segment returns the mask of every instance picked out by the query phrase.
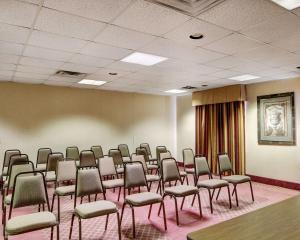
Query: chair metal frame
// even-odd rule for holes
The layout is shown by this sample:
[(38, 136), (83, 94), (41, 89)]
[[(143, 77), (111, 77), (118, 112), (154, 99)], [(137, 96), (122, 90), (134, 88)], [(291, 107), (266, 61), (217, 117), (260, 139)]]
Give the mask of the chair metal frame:
[(5, 151), (4, 157), (2, 165), (2, 169), (1, 176), (2, 178), (3, 176), (4, 167), (8, 167), (9, 163), (9, 160), (11, 156), (9, 158), (7, 162), (6, 161), (6, 157), (8, 153), (8, 152), (13, 151), (15, 151), (19, 153), (15, 153), (12, 155), (21, 154), (21, 151), (18, 149), (9, 149)]
[(68, 150), (71, 149), (75, 149), (77, 153), (78, 157), (78, 159), (75, 159), (73, 160), (78, 161), (80, 160), (80, 152), (78, 147), (76, 146), (70, 146), (66, 148), (66, 158), (71, 159), (73, 159), (73, 158), (69, 156), (68, 155)]

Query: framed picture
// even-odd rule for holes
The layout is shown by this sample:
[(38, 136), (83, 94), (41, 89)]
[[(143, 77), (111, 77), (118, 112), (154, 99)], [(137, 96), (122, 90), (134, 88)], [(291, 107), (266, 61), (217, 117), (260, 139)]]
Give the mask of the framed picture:
[(258, 143), (264, 145), (296, 145), (295, 134), (295, 120), (294, 97), (294, 92), (289, 92), (287, 93), (283, 93), (270, 95), (260, 96), (257, 97), (258, 123)]

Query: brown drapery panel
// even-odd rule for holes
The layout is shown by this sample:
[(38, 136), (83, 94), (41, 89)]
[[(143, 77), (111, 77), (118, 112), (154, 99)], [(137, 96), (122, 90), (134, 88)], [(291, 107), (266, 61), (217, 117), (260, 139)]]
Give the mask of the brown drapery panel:
[(225, 152), (227, 153), (232, 161), (233, 168), (236, 174), (245, 174), (245, 128), (244, 101), (238, 101), (234, 102), (224, 103), (196, 106), (196, 154), (204, 154), (207, 158), (213, 172), (217, 173), (218, 169), (217, 154)]

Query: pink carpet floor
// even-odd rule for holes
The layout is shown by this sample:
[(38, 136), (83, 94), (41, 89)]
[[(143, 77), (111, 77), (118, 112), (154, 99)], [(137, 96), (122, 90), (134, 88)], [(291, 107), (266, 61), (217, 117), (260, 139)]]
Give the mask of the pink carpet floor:
[[(179, 212), (180, 227), (176, 225), (174, 200), (167, 197), (165, 201), (166, 206), (167, 224), (168, 230), (164, 232), (162, 213), (160, 217), (157, 216), (158, 206), (153, 205), (151, 220), (147, 218), (149, 206), (137, 208), (135, 212), (136, 218), (136, 239), (151, 240), (155, 239), (166, 240), (182, 240), (186, 239), (186, 234), (238, 216), (281, 201), (299, 194), (297, 191), (277, 187), (258, 183), (253, 183), (253, 187), (255, 196), (255, 203), (252, 202), (248, 183), (238, 186), (239, 202), (240, 206), (236, 207), (234, 197), (232, 200), (233, 208), (229, 210), (227, 191), (222, 190), (218, 201), (214, 200), (214, 213), (210, 214), (208, 195), (206, 190), (200, 190), (202, 207), (203, 217), (199, 219), (199, 212), (196, 201), (194, 207), (191, 207), (192, 198), (187, 198), (185, 202), (183, 211)], [(117, 239), (117, 232), (116, 217), (111, 214), (107, 231), (104, 230), (105, 222), (105, 217), (101, 217), (88, 220), (83, 220), (83, 239), (101, 239), (106, 240), (113, 239)], [(69, 197), (63, 197), (61, 203), (61, 211), (60, 239), (68, 239), (73, 202)], [(132, 239), (132, 228), (131, 211), (126, 207), (122, 223), (122, 239)], [(8, 239), (29, 240), (37, 239), (42, 240), (50, 238), (50, 229), (48, 230), (43, 230), (12, 237)], [(121, 210), (123, 200), (117, 203), (117, 194), (111, 190), (107, 190), (107, 200), (114, 201)], [(75, 219), (72, 239), (78, 239), (78, 221)], [(14, 215), (31, 212), (37, 210), (32, 208), (19, 210), (14, 211)], [(49, 199), (51, 204), (53, 186), (49, 185)], [(156, 188), (153, 184), (152, 191), (155, 191)], [(54, 211), (56, 213), (56, 205)], [(4, 238), (1, 235), (0, 239)]]

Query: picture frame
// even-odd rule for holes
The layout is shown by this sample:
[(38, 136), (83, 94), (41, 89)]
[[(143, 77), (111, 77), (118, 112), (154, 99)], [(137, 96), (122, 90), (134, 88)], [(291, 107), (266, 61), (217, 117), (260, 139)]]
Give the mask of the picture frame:
[(296, 145), (295, 124), (294, 92), (288, 92), (284, 93), (274, 94), (269, 95), (259, 96), (257, 98), (257, 110), (258, 132), (258, 144), (263, 145), (288, 145), (286, 146)]

